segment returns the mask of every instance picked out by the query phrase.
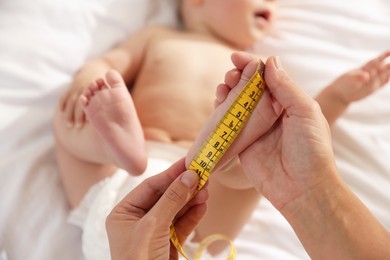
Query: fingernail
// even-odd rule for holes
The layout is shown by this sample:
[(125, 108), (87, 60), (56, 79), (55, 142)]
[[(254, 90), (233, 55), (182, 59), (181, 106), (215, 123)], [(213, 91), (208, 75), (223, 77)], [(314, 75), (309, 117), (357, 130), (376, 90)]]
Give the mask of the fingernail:
[(75, 129), (80, 129), (82, 125), (80, 123), (76, 123), (75, 127), (77, 128)]
[(72, 128), (73, 127), (73, 123), (69, 122), (68, 121), (66, 125), (68, 129), (69, 128)]
[(274, 63), (276, 67), (278, 70), (282, 70), (283, 69), (279, 56), (275, 56), (274, 59)]
[(184, 184), (188, 187), (190, 188), (198, 184), (198, 177), (196, 173), (192, 171), (188, 171), (184, 172), (180, 180)]

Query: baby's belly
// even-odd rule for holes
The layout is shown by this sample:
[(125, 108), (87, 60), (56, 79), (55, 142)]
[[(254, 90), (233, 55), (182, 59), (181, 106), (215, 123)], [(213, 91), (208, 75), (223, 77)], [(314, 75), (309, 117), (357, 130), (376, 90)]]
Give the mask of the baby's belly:
[(160, 142), (165, 143), (170, 143), (178, 145), (184, 147), (189, 148), (193, 142), (194, 141), (186, 138), (176, 138), (172, 137), (171, 133), (168, 131), (161, 128), (151, 127), (144, 127), (144, 131), (145, 139), (147, 140)]
[(142, 109), (138, 109), (138, 114), (144, 130), (145, 138), (149, 140), (157, 141), (167, 143), (174, 143), (188, 147), (195, 139), (208, 116), (208, 113), (204, 113), (204, 108), (199, 110), (195, 104), (191, 104), (191, 102), (187, 102), (180, 104), (169, 104), (162, 102), (155, 102), (141, 105)]
[(197, 86), (201, 83), (193, 85), (189, 84), (184, 85), (171, 81), (167, 80), (162, 84), (146, 84), (149, 82), (138, 82), (132, 95), (137, 112), (145, 133), (145, 139), (157, 141), (181, 144), (192, 144), (209, 116), (213, 112), (214, 89), (202, 89)]

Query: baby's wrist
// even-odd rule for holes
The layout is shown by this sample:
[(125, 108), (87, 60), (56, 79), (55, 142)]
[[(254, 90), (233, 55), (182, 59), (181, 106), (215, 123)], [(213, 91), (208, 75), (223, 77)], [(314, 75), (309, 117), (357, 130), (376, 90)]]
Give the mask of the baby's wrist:
[(343, 86), (335, 85), (331, 86), (333, 87), (329, 87), (324, 91), (328, 96), (329, 100), (330, 100), (339, 106), (345, 107), (349, 106), (351, 102), (348, 97), (347, 93), (344, 91)]

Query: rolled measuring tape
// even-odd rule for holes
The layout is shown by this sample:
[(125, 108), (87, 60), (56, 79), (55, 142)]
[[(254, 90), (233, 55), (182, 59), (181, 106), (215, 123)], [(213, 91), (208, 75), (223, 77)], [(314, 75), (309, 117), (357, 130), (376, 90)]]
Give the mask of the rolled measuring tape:
[[(265, 64), (260, 60), (257, 68), (254, 74), (244, 87), (240, 93), (219, 122), (202, 145), (200, 150), (190, 163), (188, 169), (196, 172), (200, 178), (195, 194), (202, 189), (215, 167), (243, 128), (259, 102), (266, 87), (264, 79), (264, 74)], [(230, 251), (226, 259), (236, 259), (236, 254), (235, 247), (228, 237), (219, 234), (215, 234), (204, 238), (195, 252), (195, 256), (194, 260), (200, 259), (202, 252), (212, 243), (217, 240), (227, 240), (230, 244)], [(180, 254), (187, 259), (189, 259), (185, 253), (176, 234), (174, 227), (172, 225), (170, 235), (171, 241), (177, 249)]]

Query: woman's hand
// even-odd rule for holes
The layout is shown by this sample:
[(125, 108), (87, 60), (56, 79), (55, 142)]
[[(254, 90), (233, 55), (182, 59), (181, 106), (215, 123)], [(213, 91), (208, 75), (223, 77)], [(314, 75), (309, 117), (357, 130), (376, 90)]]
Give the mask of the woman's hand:
[(179, 240), (182, 244), (204, 215), (206, 211), (206, 201), (208, 197), (207, 189), (203, 188), (193, 199), (192, 197), (199, 180), (198, 176), (194, 171), (185, 171), (184, 160), (181, 160), (162, 173), (147, 179), (126, 196), (112, 211), (108, 217), (106, 222), (106, 226), (109, 239), (111, 254), (112, 259), (178, 259), (178, 253), (176, 249), (170, 242), (170, 225), (174, 225)]

